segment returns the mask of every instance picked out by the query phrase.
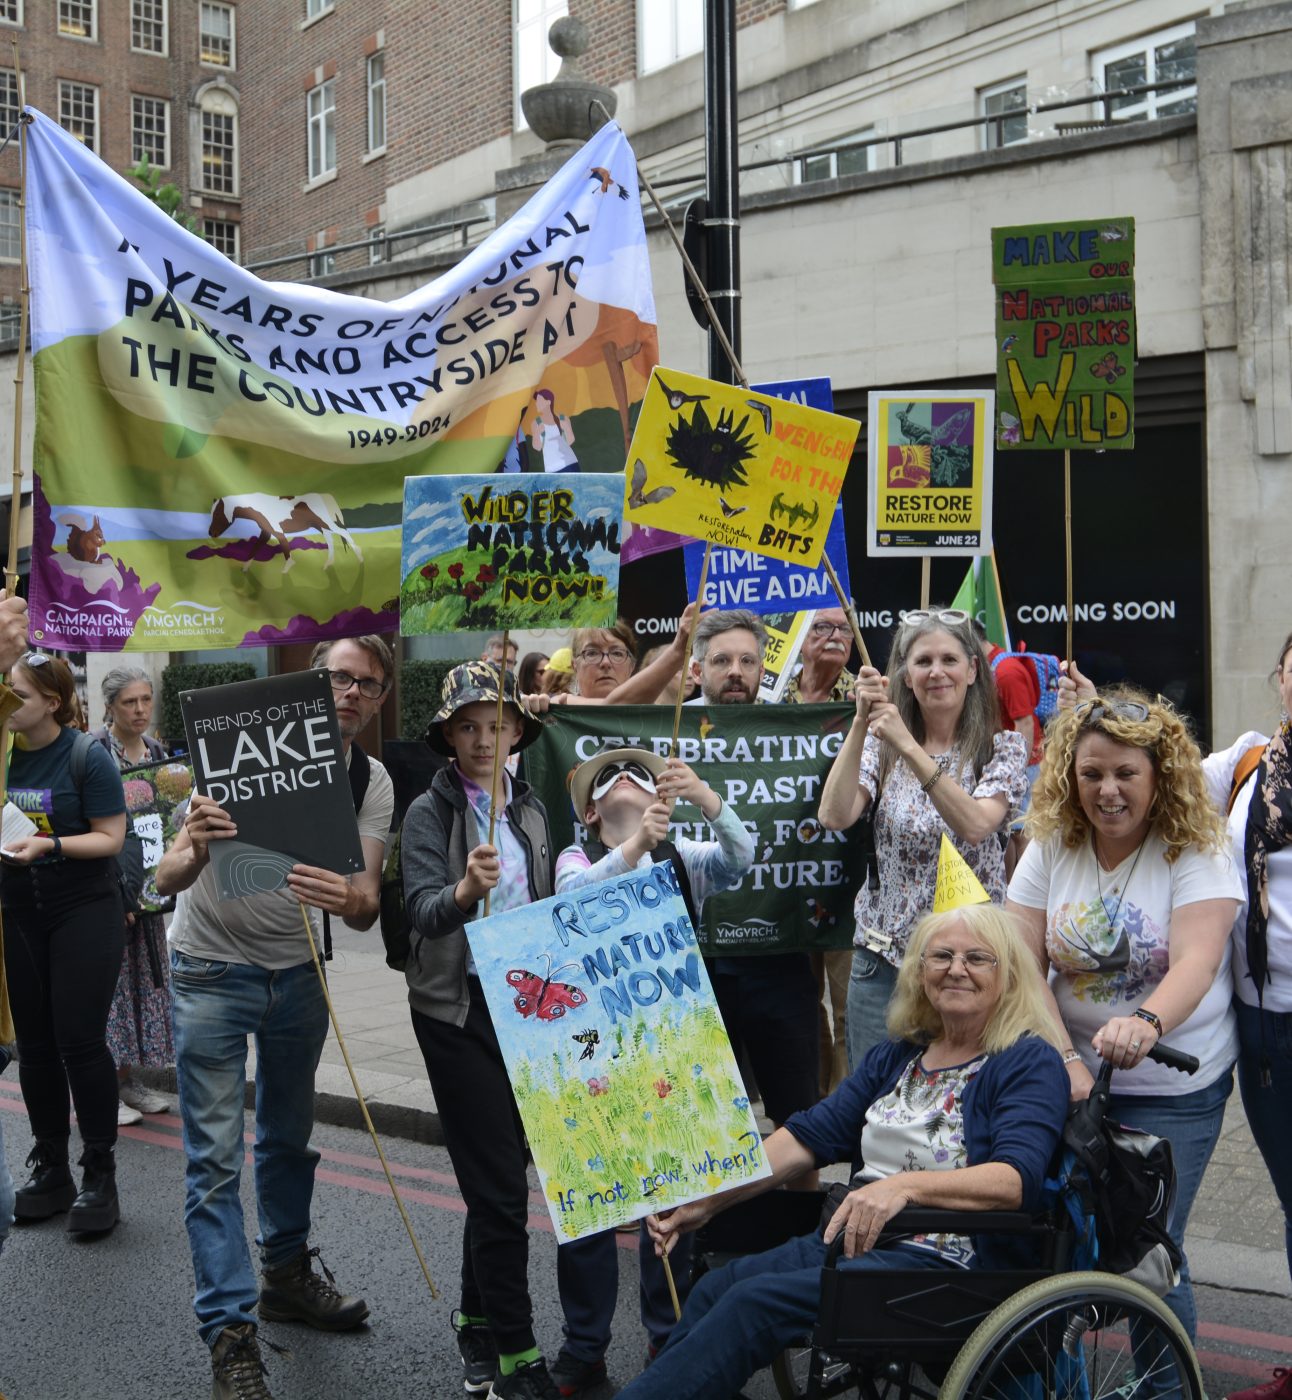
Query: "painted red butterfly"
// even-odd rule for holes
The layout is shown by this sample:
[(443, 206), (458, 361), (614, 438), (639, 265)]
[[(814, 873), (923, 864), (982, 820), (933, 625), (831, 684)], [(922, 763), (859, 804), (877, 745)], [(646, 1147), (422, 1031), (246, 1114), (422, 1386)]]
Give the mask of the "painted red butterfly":
[[(535, 1015), (541, 1020), (550, 1021), (563, 1017), (568, 1010), (584, 1005), (588, 999), (586, 993), (574, 986), (554, 981), (550, 956), (546, 955), (548, 963), (548, 974), (545, 978), (523, 969), (510, 969), (505, 976), (508, 984), (516, 989), (513, 1005), (524, 1019)], [(577, 963), (569, 963), (554, 970), (558, 973), (568, 967), (578, 967)]]

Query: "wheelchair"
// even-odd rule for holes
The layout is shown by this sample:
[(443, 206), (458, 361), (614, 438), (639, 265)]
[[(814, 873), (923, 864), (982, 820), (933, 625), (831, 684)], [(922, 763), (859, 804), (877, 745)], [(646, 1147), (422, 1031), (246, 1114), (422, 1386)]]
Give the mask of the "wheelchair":
[[(1128, 1277), (1073, 1266), (1079, 1232), (1065, 1204), (1057, 1203), (1044, 1214), (908, 1209), (893, 1218), (879, 1242), (926, 1232), (1009, 1236), (1028, 1241), (1037, 1266), (1023, 1269), (859, 1270), (840, 1267), (843, 1239), (836, 1237), (826, 1258), (817, 1321), (809, 1338), (780, 1354), (770, 1370), (782, 1400), (821, 1400), (852, 1393), (869, 1400), (1182, 1400), (1205, 1400), (1196, 1353), (1183, 1327), (1157, 1295)], [(696, 1236), (697, 1270), (812, 1232), (820, 1222), (823, 1194), (780, 1190), (743, 1202), (711, 1219)], [(1160, 1058), (1187, 1069), (1186, 1058), (1161, 1046)]]

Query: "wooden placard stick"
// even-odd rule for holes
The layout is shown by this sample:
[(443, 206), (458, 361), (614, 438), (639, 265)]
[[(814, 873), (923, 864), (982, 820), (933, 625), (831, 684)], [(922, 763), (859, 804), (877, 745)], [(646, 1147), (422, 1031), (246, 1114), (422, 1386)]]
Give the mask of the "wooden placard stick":
[(921, 563), (920, 608), (927, 611), (930, 605), (931, 575), (931, 556), (923, 555)]
[[(509, 644), (509, 629), (505, 628), (502, 633), (501, 656), (498, 665), (498, 697), (495, 733), (495, 747), (490, 795), (490, 819), (488, 833), (488, 844), (493, 846), (499, 801), (499, 787), (501, 772), (503, 746), (500, 738), (505, 700), (505, 681), (507, 674), (507, 659)], [(490, 912), (490, 890), (485, 891), (482, 917), (488, 917)]]
[(670, 1297), (676, 1320), (681, 1320), (681, 1307), (668, 1253), (661, 1256)]
[(712, 542), (706, 541), (696, 598), (695, 614), (687, 633), (682, 667), (675, 704), (670, 750), (670, 757), (676, 756), (681, 714), (691, 656), (691, 650), (695, 627), (703, 605), (704, 593), (712, 550)]
[(823, 552), (822, 557), (822, 564), (835, 591), (842, 609), (850, 625), (854, 641), (858, 649), (861, 664), (870, 667), (872, 663), (862, 636), (856, 616), (850, 600), (845, 595), (836, 572), (829, 559), (828, 554)]
[(1066, 589), (1066, 632), (1065, 655), (1070, 670), (1073, 663), (1073, 617), (1074, 607), (1072, 529), (1071, 478), (1071, 463), (1070, 450), (1065, 448), (1064, 455), (1065, 557)]

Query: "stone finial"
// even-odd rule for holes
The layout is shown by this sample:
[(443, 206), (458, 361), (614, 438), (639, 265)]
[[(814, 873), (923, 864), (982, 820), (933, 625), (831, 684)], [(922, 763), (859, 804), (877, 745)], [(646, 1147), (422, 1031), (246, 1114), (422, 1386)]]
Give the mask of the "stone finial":
[(566, 17), (556, 21), (549, 30), (548, 39), (551, 48), (563, 61), (553, 81), (530, 88), (521, 94), (521, 109), (531, 129), (550, 149), (579, 146), (608, 119), (594, 103), (599, 101), (612, 116), (618, 100), (612, 90), (589, 81), (580, 68), (579, 58), (589, 48), (590, 36), (588, 26), (578, 18)]

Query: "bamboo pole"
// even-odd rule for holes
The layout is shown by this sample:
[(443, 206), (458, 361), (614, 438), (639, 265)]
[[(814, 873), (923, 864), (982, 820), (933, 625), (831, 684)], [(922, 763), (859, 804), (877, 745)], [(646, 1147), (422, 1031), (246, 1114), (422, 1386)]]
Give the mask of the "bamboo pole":
[(870, 667), (872, 663), (861, 633), (855, 612), (850, 601), (845, 595), (836, 572), (827, 554), (823, 552), (821, 560), (850, 625), (854, 641), (857, 646), (862, 665)]
[[(509, 645), (509, 629), (503, 628), (501, 657), (498, 666), (498, 698), (494, 739), (495, 747), (490, 795), (490, 817), (488, 833), (488, 844), (493, 846), (499, 800), (499, 785), (502, 760), (502, 747), (500, 736), (503, 725), (503, 713), (505, 701), (505, 681), (507, 674), (507, 657)], [(483, 917), (489, 917), (491, 891), (486, 889), (483, 907)]]
[(691, 657), (692, 640), (703, 604), (704, 593), (712, 550), (712, 542), (706, 540), (696, 599), (695, 613), (691, 624), (688, 628), (684, 650), (684, 656), (675, 704), (670, 749), (670, 757), (676, 756), (683, 699)]
[(1066, 632), (1065, 655), (1070, 670), (1073, 662), (1073, 617), (1074, 607), (1071, 482), (1071, 457), (1069, 449), (1064, 449), (1065, 558), (1066, 590)]
[[(15, 388), (13, 418), (12, 467), (8, 552), (4, 576), (8, 595), (16, 595), (18, 587), (19, 529), (22, 498), (22, 425), (29, 318), (29, 295), (26, 228), (25, 221), (27, 167), (27, 135), (29, 120), (25, 112), (19, 111), (19, 179), (18, 202), (19, 237), (19, 334), (14, 377)], [(20, 108), (25, 105), (25, 78), (22, 70), (17, 35), (12, 35), (11, 42)]]

